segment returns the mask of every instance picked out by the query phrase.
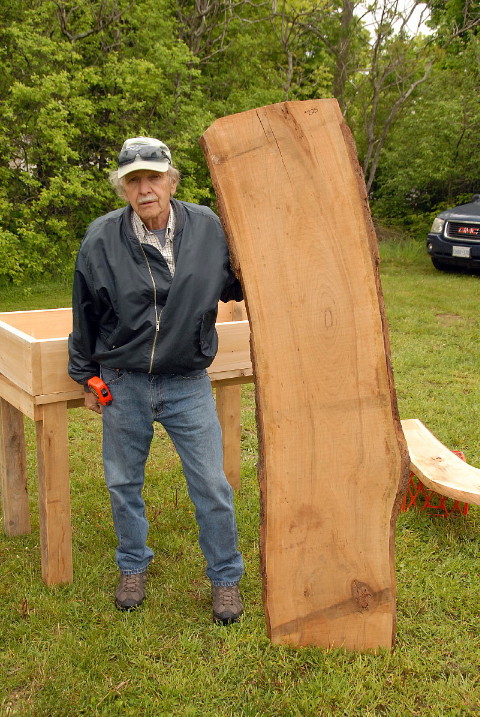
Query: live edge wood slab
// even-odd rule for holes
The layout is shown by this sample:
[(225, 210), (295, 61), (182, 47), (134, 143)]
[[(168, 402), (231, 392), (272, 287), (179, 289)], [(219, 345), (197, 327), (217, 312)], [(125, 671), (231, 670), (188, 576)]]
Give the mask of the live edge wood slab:
[(273, 642), (364, 650), (391, 646), (395, 631), (396, 597), (394, 570), (394, 527), (408, 475), (408, 456), (397, 411), (383, 301), (378, 272), (378, 252), (363, 181), (352, 139), (334, 99), (299, 102), (286, 102), (219, 119), (204, 133), (201, 142), (210, 170), (232, 258), (242, 282), (250, 325), (256, 392), (261, 500), (261, 556), (265, 613), (268, 632)]

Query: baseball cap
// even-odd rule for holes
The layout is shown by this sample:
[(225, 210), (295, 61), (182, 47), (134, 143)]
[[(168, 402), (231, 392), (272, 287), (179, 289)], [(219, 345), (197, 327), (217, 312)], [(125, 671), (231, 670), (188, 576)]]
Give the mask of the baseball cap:
[(145, 169), (160, 172), (166, 172), (171, 164), (171, 153), (167, 146), (162, 142), (157, 139), (148, 137), (137, 137), (128, 139), (125, 141), (118, 156), (118, 177), (120, 178), (133, 171)]

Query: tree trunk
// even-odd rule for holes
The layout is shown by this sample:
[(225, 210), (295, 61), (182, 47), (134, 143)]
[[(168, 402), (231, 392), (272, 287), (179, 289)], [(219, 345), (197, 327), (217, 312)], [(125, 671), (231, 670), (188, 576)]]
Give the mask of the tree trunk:
[(209, 164), (234, 262), (243, 284), (251, 330), (256, 393), (262, 514), (260, 530), (264, 602), (268, 633), (274, 643), (344, 647), (357, 650), (392, 646), (395, 624), (394, 525), (408, 477), (408, 458), (396, 406), (382, 296), (379, 280), (377, 248), (361, 171), (356, 159), (353, 142), (335, 99), (282, 103), (219, 119), (204, 133), (201, 142)]
[(348, 67), (350, 59), (350, 47), (352, 36), (352, 23), (354, 19), (354, 13), (355, 5), (353, 0), (343, 0), (339, 34), (339, 38), (335, 48), (335, 67), (333, 81), (333, 95), (338, 101), (343, 114), (345, 110), (345, 89), (348, 76)]

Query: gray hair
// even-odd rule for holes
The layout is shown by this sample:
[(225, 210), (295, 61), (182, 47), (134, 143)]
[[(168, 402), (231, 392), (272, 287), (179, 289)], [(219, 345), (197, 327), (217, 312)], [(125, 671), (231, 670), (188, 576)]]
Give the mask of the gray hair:
[[(119, 178), (118, 175), (118, 170), (114, 170), (109, 174), (109, 179), (119, 197), (126, 199), (124, 188), (124, 181), (125, 177)], [(171, 184), (175, 184), (178, 185), (181, 176), (179, 170), (172, 166), (169, 166), (167, 171)]]

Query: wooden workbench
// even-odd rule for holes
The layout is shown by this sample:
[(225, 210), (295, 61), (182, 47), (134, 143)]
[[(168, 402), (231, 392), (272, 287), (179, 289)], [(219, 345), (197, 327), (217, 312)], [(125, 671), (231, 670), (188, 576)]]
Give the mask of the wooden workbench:
[[(4, 530), (11, 536), (30, 532), (24, 429), (24, 415), (36, 422), (36, 437), (42, 578), (48, 585), (73, 581), (70, 501), (69, 454), (67, 426), (69, 408), (81, 406), (84, 402), (83, 388), (70, 379), (67, 373), (67, 339), (72, 323), (71, 308), (49, 310), (0, 313), (0, 472)], [(216, 391), (217, 406), (223, 433), (226, 474), (234, 488), (239, 485), (240, 455), (240, 397), (241, 383), (253, 381), (249, 347), (249, 324), (244, 318), (244, 307), (232, 303), (220, 306), (218, 328), (220, 350), (208, 372)]]

